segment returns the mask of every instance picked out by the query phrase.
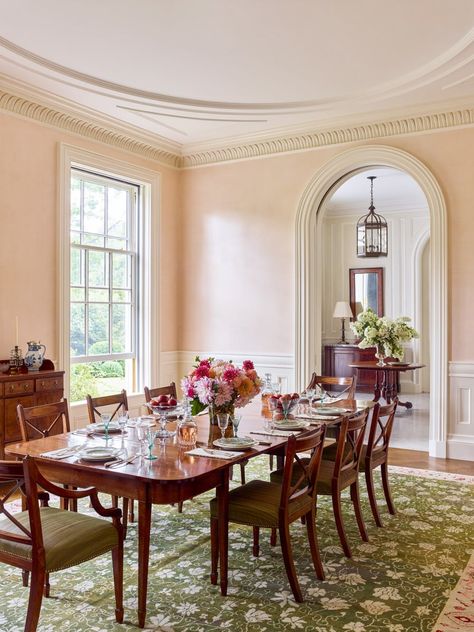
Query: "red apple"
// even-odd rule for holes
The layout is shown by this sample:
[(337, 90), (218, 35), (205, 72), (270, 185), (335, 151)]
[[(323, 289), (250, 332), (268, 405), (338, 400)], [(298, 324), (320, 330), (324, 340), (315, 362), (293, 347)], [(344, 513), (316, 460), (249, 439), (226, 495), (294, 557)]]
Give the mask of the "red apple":
[(177, 400), (175, 399), (176, 398), (170, 397), (168, 401), (168, 404), (171, 406), (176, 406), (177, 404)]

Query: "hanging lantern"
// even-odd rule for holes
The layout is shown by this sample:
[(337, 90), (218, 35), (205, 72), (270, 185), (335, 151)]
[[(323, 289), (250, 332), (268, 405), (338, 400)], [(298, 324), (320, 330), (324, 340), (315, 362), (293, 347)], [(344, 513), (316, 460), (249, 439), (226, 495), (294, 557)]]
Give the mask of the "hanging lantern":
[(369, 176), (368, 178), (371, 182), (371, 201), (368, 214), (360, 218), (357, 223), (357, 257), (378, 257), (387, 256), (388, 252), (388, 227), (385, 218), (375, 212), (375, 208), (373, 202), (373, 182), (376, 176)]

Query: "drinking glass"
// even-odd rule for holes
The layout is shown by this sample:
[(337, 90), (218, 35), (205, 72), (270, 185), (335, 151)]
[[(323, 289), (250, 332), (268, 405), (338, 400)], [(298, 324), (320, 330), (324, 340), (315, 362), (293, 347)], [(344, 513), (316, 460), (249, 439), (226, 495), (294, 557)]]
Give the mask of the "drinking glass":
[(228, 425), (229, 419), (229, 414), (227, 413), (217, 413), (217, 415), (218, 425), (221, 431), (221, 439), (224, 439), (225, 431)]
[(146, 427), (145, 434), (146, 444), (148, 448), (148, 454), (145, 458), (150, 461), (158, 459), (152, 452), (154, 446), (156, 435), (156, 431), (150, 427)]
[(123, 439), (125, 431), (125, 428), (129, 420), (129, 416), (128, 412), (124, 412), (118, 417), (117, 421), (121, 431), (122, 439)]
[(106, 442), (108, 441), (109, 437), (109, 427), (111, 419), (111, 415), (109, 414), (101, 414), (100, 419), (101, 417), (101, 422), (103, 425), (105, 432), (105, 438)]
[(232, 423), (234, 431), (234, 436), (237, 437), (238, 435), (238, 428), (242, 418), (242, 416), (243, 415), (234, 413), (232, 417)]
[(280, 402), (282, 407), (282, 411), (284, 416), (284, 419), (287, 420), (288, 418), (289, 411), (292, 404), (292, 400), (283, 400), (283, 398)]

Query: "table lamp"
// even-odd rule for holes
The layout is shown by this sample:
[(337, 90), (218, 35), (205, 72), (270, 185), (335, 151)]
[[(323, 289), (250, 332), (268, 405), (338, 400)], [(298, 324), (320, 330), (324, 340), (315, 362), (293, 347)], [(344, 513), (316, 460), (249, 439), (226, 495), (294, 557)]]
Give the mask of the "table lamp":
[(349, 344), (345, 339), (345, 318), (353, 318), (353, 314), (350, 306), (348, 302), (338, 301), (335, 306), (333, 314), (334, 318), (341, 318), (341, 339), (338, 344)]

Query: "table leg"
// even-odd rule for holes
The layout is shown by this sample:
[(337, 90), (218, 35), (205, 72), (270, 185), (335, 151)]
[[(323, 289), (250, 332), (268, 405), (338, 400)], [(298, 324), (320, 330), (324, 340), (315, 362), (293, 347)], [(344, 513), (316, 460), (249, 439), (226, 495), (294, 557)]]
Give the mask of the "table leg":
[(229, 480), (229, 467), (222, 471), (222, 481), (216, 490), (218, 510), (218, 522), (219, 562), (220, 584), (222, 597), (227, 595), (228, 571), (228, 502)]
[(383, 388), (383, 372), (376, 370), (375, 373), (375, 377), (374, 396), (373, 400), (374, 402), (378, 402), (381, 396)]
[(145, 624), (146, 614), (147, 588), (150, 544), (151, 518), (151, 503), (148, 499), (145, 501), (139, 501), (138, 530), (138, 621), (139, 627), (144, 628)]

